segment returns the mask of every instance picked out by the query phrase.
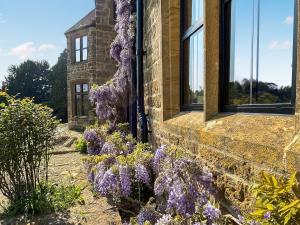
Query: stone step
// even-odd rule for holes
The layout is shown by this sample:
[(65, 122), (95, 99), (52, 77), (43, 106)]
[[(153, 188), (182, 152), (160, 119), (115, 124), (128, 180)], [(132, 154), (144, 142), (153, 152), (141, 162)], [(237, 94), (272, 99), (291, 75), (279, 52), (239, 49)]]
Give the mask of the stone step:
[(65, 142), (64, 147), (71, 147), (78, 138), (76, 137), (71, 137)]

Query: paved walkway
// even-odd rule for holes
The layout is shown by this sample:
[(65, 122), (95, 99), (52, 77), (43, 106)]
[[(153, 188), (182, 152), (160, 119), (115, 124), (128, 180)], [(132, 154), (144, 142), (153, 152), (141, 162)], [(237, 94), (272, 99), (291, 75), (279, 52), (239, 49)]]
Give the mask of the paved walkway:
[[(74, 152), (74, 146), (73, 142), (81, 135), (79, 133), (67, 130), (65, 126), (59, 126), (58, 143), (55, 149), (56, 154), (51, 157), (49, 167), (49, 179), (52, 181), (57, 183), (69, 180), (85, 187), (83, 191), (83, 197), (85, 201), (85, 205), (77, 205), (69, 209), (67, 212), (59, 214), (44, 215), (33, 219), (33, 220), (25, 222), (20, 222), (21, 218), (14, 218), (7, 220), (0, 221), (0, 224), (9, 225), (80, 225), (78, 224), (86, 225), (121, 225), (121, 220), (117, 211), (107, 202), (106, 198), (96, 198), (92, 192), (92, 190), (86, 179), (86, 173), (81, 160), (83, 156), (77, 152)], [(6, 199), (0, 195), (0, 202)]]

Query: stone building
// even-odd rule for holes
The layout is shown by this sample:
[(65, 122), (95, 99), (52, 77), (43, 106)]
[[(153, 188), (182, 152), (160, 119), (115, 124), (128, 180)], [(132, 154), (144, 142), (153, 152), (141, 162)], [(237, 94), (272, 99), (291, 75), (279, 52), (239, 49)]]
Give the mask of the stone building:
[(162, 144), (175, 144), (193, 153), (220, 174), (217, 182), (224, 198), (225, 206), (237, 206), (247, 210), (249, 199), (248, 184), (254, 182), (260, 171), (265, 170), (280, 174), (300, 170), (300, 140), (299, 135), (300, 89), (300, 32), (298, 20), (299, 0), (279, 0), (274, 2), (253, 0), (144, 0), (144, 90), (145, 109), (149, 116), (150, 142), (155, 146)]
[(66, 31), (68, 58), (68, 120), (69, 128), (74, 129), (81, 128), (89, 124), (94, 119), (92, 108), (88, 99), (88, 93), (92, 84), (103, 84), (112, 77), (116, 70), (116, 62), (109, 56), (110, 45), (116, 34), (114, 30), (114, 5), (113, 0), (95, 0), (95, 8), (76, 24)]

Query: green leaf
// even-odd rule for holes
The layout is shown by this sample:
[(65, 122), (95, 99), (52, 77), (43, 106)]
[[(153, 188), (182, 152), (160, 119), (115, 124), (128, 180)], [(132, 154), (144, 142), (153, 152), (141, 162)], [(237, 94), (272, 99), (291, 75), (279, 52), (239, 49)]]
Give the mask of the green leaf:
[(284, 221), (284, 225), (286, 225), (290, 220), (292, 215), (290, 214), (292, 213), (289, 213), (285, 216)]
[(266, 206), (268, 210), (273, 211), (275, 208), (276, 207), (272, 204), (267, 204)]
[(300, 200), (296, 200), (294, 201), (288, 205), (279, 210), (279, 212), (282, 212), (287, 210), (295, 206), (300, 203)]
[(253, 216), (255, 216), (260, 217), (264, 215), (267, 211), (266, 209), (259, 209), (257, 210), (256, 210), (250, 214)]
[(276, 178), (272, 175), (271, 178), (273, 186), (276, 187), (278, 186), (278, 182)]

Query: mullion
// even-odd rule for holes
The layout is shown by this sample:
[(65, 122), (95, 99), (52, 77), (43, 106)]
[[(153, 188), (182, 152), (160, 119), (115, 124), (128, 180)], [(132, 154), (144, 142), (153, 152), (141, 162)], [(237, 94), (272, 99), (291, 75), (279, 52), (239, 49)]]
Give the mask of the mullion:
[(80, 60), (82, 63), (83, 59), (83, 39), (84, 38), (80, 37)]

